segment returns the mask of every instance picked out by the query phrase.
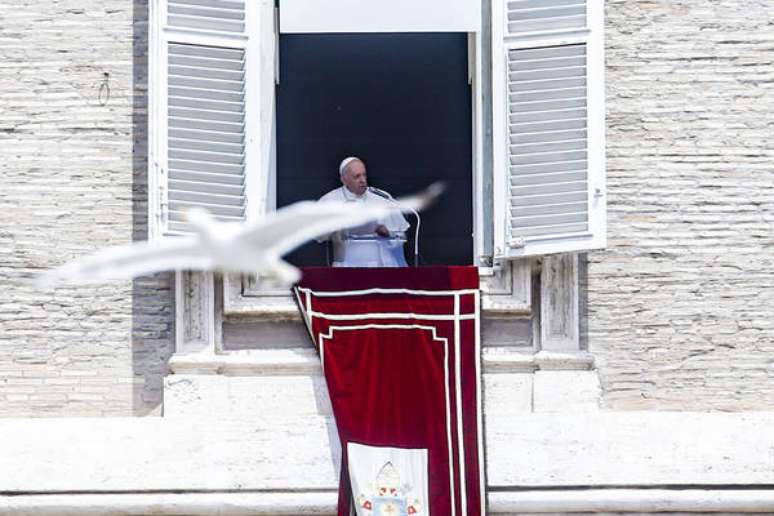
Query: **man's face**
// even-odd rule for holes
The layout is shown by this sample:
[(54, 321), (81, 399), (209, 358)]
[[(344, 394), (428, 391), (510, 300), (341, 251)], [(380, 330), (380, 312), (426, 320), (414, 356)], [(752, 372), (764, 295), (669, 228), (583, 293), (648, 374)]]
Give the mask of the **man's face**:
[(355, 160), (348, 164), (344, 173), (341, 178), (342, 182), (348, 190), (357, 195), (363, 195), (368, 187), (366, 169), (365, 165), (360, 160)]

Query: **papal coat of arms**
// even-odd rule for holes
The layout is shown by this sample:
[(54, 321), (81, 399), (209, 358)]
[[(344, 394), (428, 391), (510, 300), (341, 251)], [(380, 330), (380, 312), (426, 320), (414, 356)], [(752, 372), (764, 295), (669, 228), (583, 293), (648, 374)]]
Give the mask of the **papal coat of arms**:
[(412, 486), (408, 484), (401, 485), (400, 471), (390, 462), (386, 462), (379, 471), (374, 481), (368, 485), (371, 489), (370, 495), (360, 494), (357, 500), (359, 507), (368, 514), (375, 516), (408, 516), (421, 514), (420, 501), (411, 496)]

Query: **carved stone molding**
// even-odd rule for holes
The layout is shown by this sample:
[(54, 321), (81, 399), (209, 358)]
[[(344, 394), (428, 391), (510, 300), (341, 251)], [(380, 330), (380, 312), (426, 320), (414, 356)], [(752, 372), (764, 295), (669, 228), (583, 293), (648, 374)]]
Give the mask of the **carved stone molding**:
[(211, 272), (203, 272), (177, 271), (175, 281), (176, 319), (176, 354), (185, 354), (205, 351), (214, 352), (220, 348), (220, 343), (222, 320), (222, 312), (219, 292), (221, 281)]
[(224, 300), (223, 313), (228, 316), (255, 316), (273, 319), (300, 319), (295, 302), (292, 297), (289, 289), (281, 288), (267, 280), (233, 274), (225, 274), (223, 280), (223, 290)]
[(549, 351), (576, 351), (580, 349), (579, 328), (578, 279), (578, 254), (563, 254), (544, 256), (542, 263), (540, 294), (540, 348)]
[[(281, 288), (267, 280), (237, 275), (226, 275), (223, 280), (224, 286), (224, 312), (226, 316), (254, 316), (278, 319), (300, 319), (295, 302), (292, 298), (288, 289)], [(505, 262), (498, 267), (492, 268), (481, 268), (482, 309), (485, 314), (496, 315), (528, 315), (531, 311), (531, 259), (520, 259)]]
[(484, 313), (491, 315), (529, 315), (532, 309), (531, 288), (531, 277), (532, 261), (528, 259), (518, 259), (502, 263), (500, 267), (481, 271), (482, 309)]
[[(536, 303), (533, 314), (532, 286), (533, 260), (522, 259), (505, 262), (499, 267), (481, 270), (482, 310), (484, 316), (531, 316), (535, 317), (536, 350), (575, 352), (580, 350), (579, 327), (578, 258), (576, 254), (543, 256), (539, 288), (535, 284), (535, 291), (540, 293), (539, 310)], [(180, 354), (208, 349), (217, 352), (221, 350), (223, 316), (236, 320), (242, 317), (269, 320), (299, 320), (296, 304), (289, 291), (268, 283), (237, 275), (227, 275), (221, 279), (209, 273), (178, 273), (176, 294), (178, 323), (177, 336), (177, 349)]]

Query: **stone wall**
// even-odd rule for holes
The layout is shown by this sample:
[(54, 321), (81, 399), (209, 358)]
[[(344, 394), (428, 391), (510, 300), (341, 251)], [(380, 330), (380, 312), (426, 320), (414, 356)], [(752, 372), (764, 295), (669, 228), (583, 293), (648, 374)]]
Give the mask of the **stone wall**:
[(172, 280), (169, 275), (95, 286), (36, 290), (27, 283), (27, 276), (102, 247), (147, 237), (146, 62), (147, 5), (145, 0), (58, 1), (50, 2), (0, 0), (0, 253), (0, 416), (75, 415), (137, 415), (157, 412), (160, 408), (162, 381), (171, 347), (173, 316)]
[(770, 116), (774, 98), (774, 4), (768, 0), (721, 1), (717, 0), (648, 1), (610, 0), (606, 2), (607, 28), (608, 250), (591, 254), (588, 270), (588, 343), (597, 359), (606, 409), (742, 410), (769, 407), (774, 400), (774, 161), (774, 117)]
[[(596, 355), (606, 408), (708, 409), (739, 410), (767, 407), (774, 399), (774, 317), (774, 148), (769, 107), (774, 100), (773, 4), (767, 0), (606, 1), (607, 24), (608, 173), (609, 249), (590, 254), (586, 278), (587, 346)], [(172, 280), (168, 275), (94, 287), (35, 291), (25, 282), (25, 276), (104, 246), (147, 236), (146, 62), (147, 0), (61, 1), (43, 3), (0, 0), (0, 259), (0, 401), (0, 415), (134, 415), (158, 412), (173, 332)]]

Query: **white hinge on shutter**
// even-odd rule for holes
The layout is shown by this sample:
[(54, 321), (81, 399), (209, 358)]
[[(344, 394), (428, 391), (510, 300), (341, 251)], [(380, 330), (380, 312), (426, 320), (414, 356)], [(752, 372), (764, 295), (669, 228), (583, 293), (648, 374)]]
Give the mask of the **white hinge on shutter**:
[(156, 57), (160, 80), (156, 93), (164, 99), (157, 104), (161, 112), (151, 114), (160, 118), (156, 126), (161, 143), (159, 154), (166, 173), (160, 176), (158, 187), (167, 203), (161, 206), (161, 227), (157, 234), (184, 234), (192, 229), (186, 221), (186, 212), (193, 208), (204, 208), (221, 221), (244, 221), (246, 212), (247, 80), (249, 27), (245, 2), (239, 0), (161, 0), (157, 16), (163, 16)]
[(604, 247), (604, 202), (597, 193), (604, 191), (604, 111), (602, 107), (604, 92), (601, 52), (601, 0), (552, 0), (499, 0), (500, 17), (493, 22), (493, 47), (497, 45), (496, 59), (501, 59), (502, 69), (493, 68), (493, 81), (503, 81), (496, 85), (494, 95), (494, 152), (496, 195), (495, 245), (498, 256), (502, 258)]

